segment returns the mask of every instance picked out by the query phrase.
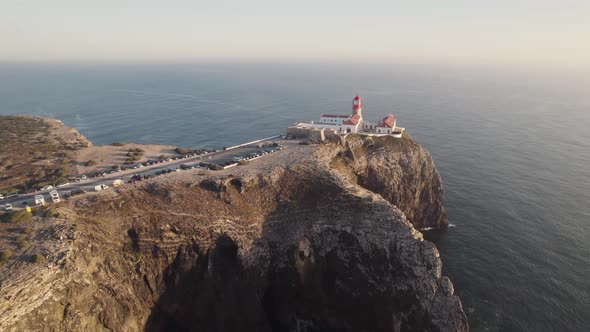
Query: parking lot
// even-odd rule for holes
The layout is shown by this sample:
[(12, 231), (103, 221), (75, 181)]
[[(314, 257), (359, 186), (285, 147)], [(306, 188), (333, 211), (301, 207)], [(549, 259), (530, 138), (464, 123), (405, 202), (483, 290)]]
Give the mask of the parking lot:
[(15, 197), (8, 197), (0, 201), (1, 206), (4, 210), (7, 204), (12, 205), (13, 210), (35, 205), (35, 196), (42, 195), (46, 204), (52, 204), (50, 192), (57, 191), (61, 200), (68, 197), (72, 194), (82, 194), (86, 192), (94, 192), (96, 186), (106, 185), (108, 190), (113, 188), (113, 181), (120, 179), (124, 187), (132, 183), (156, 176), (164, 176), (168, 173), (199, 169), (204, 171), (210, 169), (218, 169), (217, 165), (227, 168), (237, 165), (240, 161), (244, 162), (253, 161), (284, 149), (297, 145), (300, 141), (289, 139), (290, 140), (275, 137), (265, 140), (254, 143), (199, 155), (194, 154), (180, 155), (161, 161), (142, 162), (141, 164), (132, 165), (124, 170), (104, 172), (94, 172), (69, 183), (63, 183), (53, 188), (45, 188), (39, 191), (19, 195)]

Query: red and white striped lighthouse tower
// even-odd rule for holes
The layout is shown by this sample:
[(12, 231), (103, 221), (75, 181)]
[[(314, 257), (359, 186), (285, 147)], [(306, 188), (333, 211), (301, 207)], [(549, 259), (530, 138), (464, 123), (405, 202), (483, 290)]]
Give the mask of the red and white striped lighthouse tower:
[(356, 115), (357, 113), (361, 118), (362, 116), (362, 105), (360, 96), (357, 94), (352, 101), (352, 115)]

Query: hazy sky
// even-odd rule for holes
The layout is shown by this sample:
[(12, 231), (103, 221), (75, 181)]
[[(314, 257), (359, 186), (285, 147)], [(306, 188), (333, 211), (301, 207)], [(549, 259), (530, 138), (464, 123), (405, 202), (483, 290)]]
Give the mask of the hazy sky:
[(0, 60), (65, 60), (76, 59), (103, 60), (130, 59), (169, 60), (245, 58), (250, 59), (319, 59), (405, 61), (453, 61), (527, 63), (551, 65), (577, 65), (590, 66), (590, 0), (577, 1), (509, 0), (478, 1), (474, 0), (423, 0), (313, 1), (303, 0), (289, 1), (267, 0), (236, 1), (226, 0), (193, 1), (107, 0), (0, 0)]

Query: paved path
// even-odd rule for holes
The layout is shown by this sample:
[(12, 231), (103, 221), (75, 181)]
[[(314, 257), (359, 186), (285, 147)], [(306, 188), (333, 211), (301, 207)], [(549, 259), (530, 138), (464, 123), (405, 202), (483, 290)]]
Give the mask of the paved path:
[(34, 196), (42, 194), (44, 196), (46, 204), (52, 204), (49, 192), (52, 190), (57, 190), (63, 200), (64, 194), (68, 194), (73, 190), (78, 189), (82, 189), (88, 192), (95, 192), (94, 187), (101, 184), (105, 184), (109, 186), (108, 190), (112, 189), (112, 185), (113, 181), (119, 179), (124, 181), (126, 185), (133, 175), (138, 174), (153, 174), (159, 170), (178, 168), (182, 164), (194, 165), (200, 162), (204, 162), (221, 164), (227, 161), (233, 161), (233, 157), (244, 156), (266, 149), (257, 147), (258, 144), (271, 141), (278, 142), (286, 149), (300, 143), (296, 140), (283, 140), (272, 137), (264, 140), (255, 141), (256, 143), (245, 145), (241, 145), (229, 150), (224, 150), (203, 155), (175, 160), (135, 169), (130, 169), (94, 178), (85, 179), (78, 182), (73, 182), (65, 186), (30, 194), (23, 194), (19, 196), (8, 199), (0, 200), (0, 208), (4, 209), (5, 205), (8, 203), (12, 204), (14, 209), (23, 208), (23, 203), (27, 202), (29, 206), (34, 206)]

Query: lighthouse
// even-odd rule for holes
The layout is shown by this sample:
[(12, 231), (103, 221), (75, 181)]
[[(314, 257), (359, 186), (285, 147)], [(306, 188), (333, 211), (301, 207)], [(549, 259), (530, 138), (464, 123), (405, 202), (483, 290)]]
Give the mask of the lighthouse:
[(353, 116), (358, 114), (360, 118), (361, 117), (362, 119), (362, 105), (360, 96), (357, 94), (352, 101), (352, 114)]
[(287, 129), (288, 136), (299, 137), (316, 137), (320, 133), (323, 141), (325, 135), (338, 135), (357, 134), (371, 136), (379, 136), (388, 135), (397, 138), (401, 138), (406, 128), (397, 127), (396, 123), (396, 119), (391, 113), (377, 123), (364, 120), (362, 116), (362, 102), (360, 96), (357, 94), (352, 100), (352, 114), (348, 115), (340, 114), (321, 114), (320, 121), (316, 123), (312, 122), (308, 123), (297, 123)]

